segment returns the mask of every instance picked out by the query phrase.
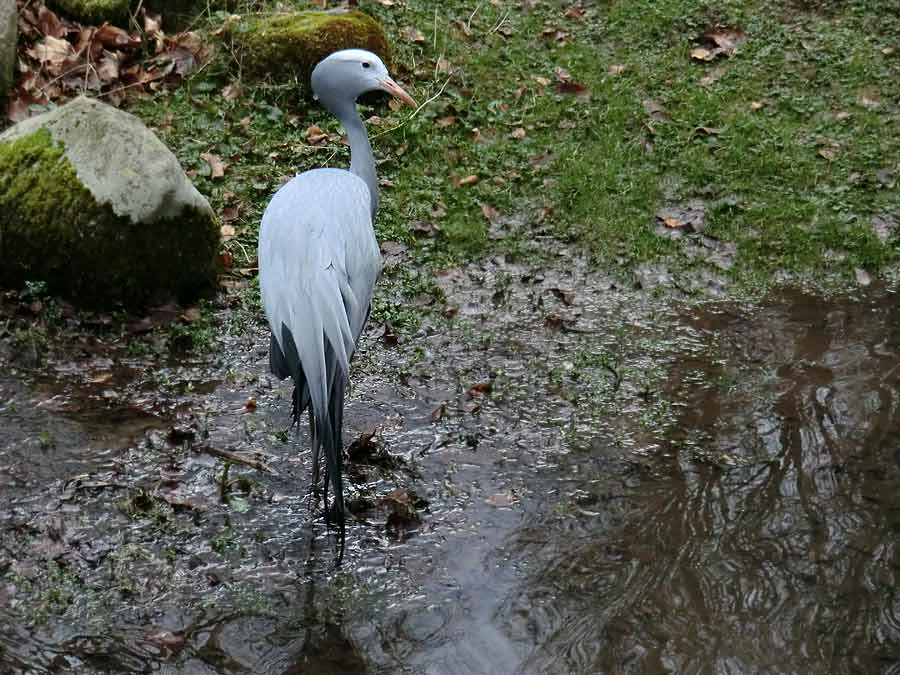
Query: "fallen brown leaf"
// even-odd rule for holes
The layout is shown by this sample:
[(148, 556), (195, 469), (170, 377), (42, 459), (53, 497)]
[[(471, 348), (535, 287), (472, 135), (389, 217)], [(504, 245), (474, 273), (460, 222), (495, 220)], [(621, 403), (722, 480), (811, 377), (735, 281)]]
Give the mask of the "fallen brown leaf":
[(492, 389), (492, 382), (488, 381), (473, 385), (467, 392), (467, 396), (471, 399), (481, 397), (490, 394)]
[(425, 37), (422, 32), (414, 27), (407, 27), (401, 30), (402, 37), (408, 41), (420, 44), (425, 43)]
[(240, 83), (232, 83), (227, 85), (222, 89), (221, 94), (224, 99), (228, 101), (233, 101), (239, 98), (244, 93)]
[(210, 177), (214, 179), (223, 177), (227, 166), (218, 155), (211, 153), (201, 153), (200, 158), (207, 162), (211, 171)]
[(318, 125), (312, 125), (306, 129), (305, 136), (309, 145), (322, 145), (328, 138), (328, 134), (321, 129)]
[(484, 216), (489, 222), (493, 222), (498, 219), (500, 214), (496, 209), (491, 206), (485, 204), (480, 207)]

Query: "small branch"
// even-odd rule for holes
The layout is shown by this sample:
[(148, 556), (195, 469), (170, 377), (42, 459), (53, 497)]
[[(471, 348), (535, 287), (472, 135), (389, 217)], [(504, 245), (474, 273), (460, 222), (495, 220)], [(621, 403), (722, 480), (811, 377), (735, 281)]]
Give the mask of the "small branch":
[(417, 116), (418, 113), (429, 104), (441, 96), (452, 78), (451, 74), (445, 81), (438, 92), (426, 100), (414, 110), (412, 114), (402, 122), (396, 126), (392, 127), (372, 136), (373, 139), (395, 131), (405, 125)]
[(472, 21), (479, 10), (483, 4), (484, 0), (480, 0), (480, 1), (476, 6), (470, 15), (466, 23), (466, 33), (471, 33), (471, 25)]
[(244, 465), (266, 473), (278, 475), (277, 471), (268, 466), (264, 461), (252, 458), (240, 453), (223, 449), (208, 445), (196, 446), (192, 448), (195, 452), (200, 452), (224, 459), (230, 462)]

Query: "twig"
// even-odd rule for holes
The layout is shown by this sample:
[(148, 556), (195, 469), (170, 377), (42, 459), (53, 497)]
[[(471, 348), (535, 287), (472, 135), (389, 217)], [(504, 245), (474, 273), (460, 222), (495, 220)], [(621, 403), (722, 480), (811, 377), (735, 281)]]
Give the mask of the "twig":
[(492, 34), (498, 30), (499, 30), (501, 26), (505, 23), (509, 15), (511, 10), (508, 9), (507, 11), (494, 27), (490, 30), (488, 34)]
[(372, 136), (373, 139), (392, 132), (402, 127), (416, 117), (418, 113), (430, 103), (440, 97), (446, 88), (452, 78), (452, 73), (445, 81), (437, 93), (426, 100), (414, 110), (412, 114), (402, 122), (396, 126), (392, 127)]
[(434, 11), (433, 30), (433, 51), (437, 52), (437, 47), (438, 33), (437, 29), (438, 15), (438, 9), (436, 6)]
[(130, 13), (129, 20), (132, 25), (142, 34), (144, 34), (143, 26), (142, 26), (137, 22), (137, 18), (142, 8), (143, 4), (143, 0), (139, 0), (138, 4), (133, 13)]
[(208, 445), (194, 446), (192, 449), (196, 452), (203, 452), (226, 460), (231, 462), (245, 465), (260, 471), (266, 472), (274, 475), (278, 475), (277, 471), (268, 466), (265, 462), (251, 458), (239, 453)]
[(56, 77), (44, 84), (40, 89), (41, 93), (46, 93), (46, 89), (54, 84), (60, 80), (73, 74), (80, 70), (87, 68), (87, 64), (79, 64)]
[(467, 21), (466, 26), (466, 32), (467, 34), (471, 32), (471, 23), (477, 13), (483, 4), (484, 0), (480, 0), (473, 11), (470, 15)]
[(138, 81), (130, 84), (121, 86), (121, 87), (97, 94), (97, 98), (101, 98), (136, 86), (142, 86), (150, 82), (163, 79), (169, 74), (167, 72), (156, 77), (153, 77), (142, 81)]
[(236, 239), (230, 240), (240, 247), (246, 259), (247, 263), (252, 263), (253, 260), (248, 253), (245, 247)]

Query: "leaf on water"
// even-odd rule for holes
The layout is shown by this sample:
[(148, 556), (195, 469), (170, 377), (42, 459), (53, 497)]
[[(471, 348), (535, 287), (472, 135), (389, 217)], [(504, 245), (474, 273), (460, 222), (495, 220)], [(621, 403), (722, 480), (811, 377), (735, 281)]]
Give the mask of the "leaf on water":
[(391, 323), (386, 321), (383, 326), (383, 332), (381, 338), (384, 345), (389, 347), (393, 347), (399, 345), (399, 339)]
[(432, 422), (436, 423), (443, 419), (446, 414), (447, 408), (446, 403), (441, 403), (438, 407), (433, 410), (430, 416)]
[(499, 508), (510, 507), (515, 505), (520, 501), (513, 493), (509, 492), (507, 493), (503, 493), (492, 495), (484, 500), (487, 505)]
[(575, 293), (573, 290), (558, 288), (553, 288), (548, 289), (552, 293), (567, 306), (574, 304), (575, 298)]
[(211, 172), (210, 177), (214, 179), (223, 177), (227, 166), (218, 155), (211, 153), (202, 153), (199, 157), (208, 163)]
[(245, 403), (244, 408), (246, 412), (252, 412), (256, 411), (257, 407), (257, 401), (253, 398), (249, 398)]
[(473, 385), (467, 392), (467, 397), (470, 399), (478, 398), (490, 394), (493, 386), (491, 380)]
[(377, 428), (371, 427), (361, 432), (355, 440), (350, 443), (347, 450), (347, 454), (351, 462), (358, 462), (377, 454), (379, 447), (375, 440), (377, 432)]

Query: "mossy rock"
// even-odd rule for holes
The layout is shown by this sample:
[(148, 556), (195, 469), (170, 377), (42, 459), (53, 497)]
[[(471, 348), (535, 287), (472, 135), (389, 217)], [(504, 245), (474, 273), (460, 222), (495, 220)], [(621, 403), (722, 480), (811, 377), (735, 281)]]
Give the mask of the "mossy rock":
[(295, 77), (307, 87), (312, 68), (321, 60), (333, 52), (350, 48), (366, 49), (376, 54), (390, 67), (390, 50), (386, 36), (380, 24), (370, 16), (357, 10), (335, 10), (331, 11), (304, 11), (269, 15), (243, 21), (231, 29), (231, 36), (240, 53), (244, 68), (251, 74), (257, 76), (271, 76), (275, 78)]
[(182, 29), (206, 7), (229, 9), (232, 0), (214, 0), (210, 3), (203, 0), (151, 0), (142, 3), (138, 0), (49, 0), (48, 4), (66, 16), (88, 25), (99, 25), (106, 22), (125, 28), (129, 28), (129, 18), (141, 5), (153, 13), (160, 13), (166, 30)]
[(205, 198), (193, 187), (174, 156), (152, 132), (131, 115), (91, 99), (80, 98), (56, 110), (22, 122), (0, 135), (0, 285), (19, 289), (25, 281), (46, 281), (52, 292), (87, 307), (133, 306), (173, 298), (188, 302), (214, 287), (219, 238), (215, 217)]
[(59, 11), (66, 16), (86, 24), (99, 25), (105, 21), (120, 26), (126, 26), (130, 15), (131, 5), (131, 0), (52, 0), (48, 3), (54, 9)]

